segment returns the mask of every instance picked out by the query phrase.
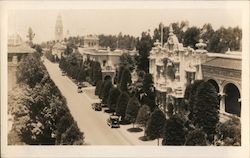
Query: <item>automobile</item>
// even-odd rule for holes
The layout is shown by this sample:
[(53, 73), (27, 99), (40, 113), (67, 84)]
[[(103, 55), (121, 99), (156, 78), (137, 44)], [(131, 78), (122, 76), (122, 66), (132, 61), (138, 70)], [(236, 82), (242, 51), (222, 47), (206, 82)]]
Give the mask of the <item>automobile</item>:
[(100, 103), (93, 103), (92, 105), (92, 109), (94, 109), (96, 111), (101, 111), (102, 109), (102, 107)]
[(64, 71), (62, 71), (62, 76), (66, 76), (66, 72)]
[(111, 116), (107, 119), (107, 123), (112, 129), (114, 127), (119, 128), (120, 127), (119, 122), (119, 116), (115, 115), (109, 115)]
[(82, 90), (80, 86), (78, 86), (77, 91), (78, 93), (82, 93)]

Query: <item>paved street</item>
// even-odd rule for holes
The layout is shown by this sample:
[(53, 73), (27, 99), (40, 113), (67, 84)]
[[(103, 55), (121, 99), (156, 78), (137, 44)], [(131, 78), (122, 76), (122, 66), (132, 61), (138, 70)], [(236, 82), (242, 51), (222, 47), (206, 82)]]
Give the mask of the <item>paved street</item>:
[(132, 125), (121, 125), (121, 128), (116, 129), (116, 128), (111, 129), (107, 124), (106, 119), (110, 115), (102, 111), (100, 112), (94, 111), (91, 107), (91, 103), (95, 100), (93, 100), (83, 93), (77, 93), (77, 86), (66, 76), (62, 76), (58, 64), (52, 63), (45, 58), (44, 63), (52, 79), (61, 91), (63, 96), (65, 96), (69, 108), (71, 113), (76, 121), (81, 131), (83, 131), (85, 136), (85, 143), (92, 145), (155, 145), (158, 143), (155, 141), (150, 141), (144, 142), (138, 139), (141, 136), (143, 136), (143, 132), (131, 133), (126, 130), (132, 127)]

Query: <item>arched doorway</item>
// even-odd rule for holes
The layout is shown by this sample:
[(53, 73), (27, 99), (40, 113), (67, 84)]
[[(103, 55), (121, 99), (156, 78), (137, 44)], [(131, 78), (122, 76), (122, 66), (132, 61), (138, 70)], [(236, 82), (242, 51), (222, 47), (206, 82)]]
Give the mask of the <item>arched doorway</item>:
[(112, 78), (110, 75), (106, 75), (104, 78), (104, 81), (109, 80), (113, 79)]
[(239, 90), (237, 86), (231, 83), (227, 83), (229, 84), (225, 85), (224, 89), (225, 97), (225, 112), (232, 114), (236, 114), (238, 116), (242, 115), (241, 114), (241, 105), (240, 98), (241, 98)]
[(207, 82), (211, 83), (214, 87), (215, 88), (217, 93), (219, 93), (219, 86), (215, 80), (211, 79), (210, 78)]

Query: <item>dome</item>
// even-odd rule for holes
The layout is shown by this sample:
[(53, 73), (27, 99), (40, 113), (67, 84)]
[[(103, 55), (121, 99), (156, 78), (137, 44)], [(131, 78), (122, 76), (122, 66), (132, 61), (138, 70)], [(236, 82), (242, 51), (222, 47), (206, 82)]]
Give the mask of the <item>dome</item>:
[(23, 43), (22, 40), (21, 36), (18, 34), (17, 33), (10, 35), (8, 38), (8, 45), (14, 46), (21, 45)]

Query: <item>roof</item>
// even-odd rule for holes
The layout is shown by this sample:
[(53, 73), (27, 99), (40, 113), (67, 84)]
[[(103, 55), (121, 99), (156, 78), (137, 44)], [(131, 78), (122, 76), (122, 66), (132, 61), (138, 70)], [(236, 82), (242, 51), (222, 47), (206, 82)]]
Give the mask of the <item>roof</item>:
[(213, 57), (215, 58), (209, 58), (211, 59), (206, 62), (201, 65), (216, 67), (228, 69), (241, 70), (242, 68), (242, 63), (241, 59), (231, 58)]
[(21, 44), (23, 45), (14, 45), (16, 46), (9, 45), (8, 48), (8, 53), (33, 53), (36, 51), (27, 45), (25, 44)]

